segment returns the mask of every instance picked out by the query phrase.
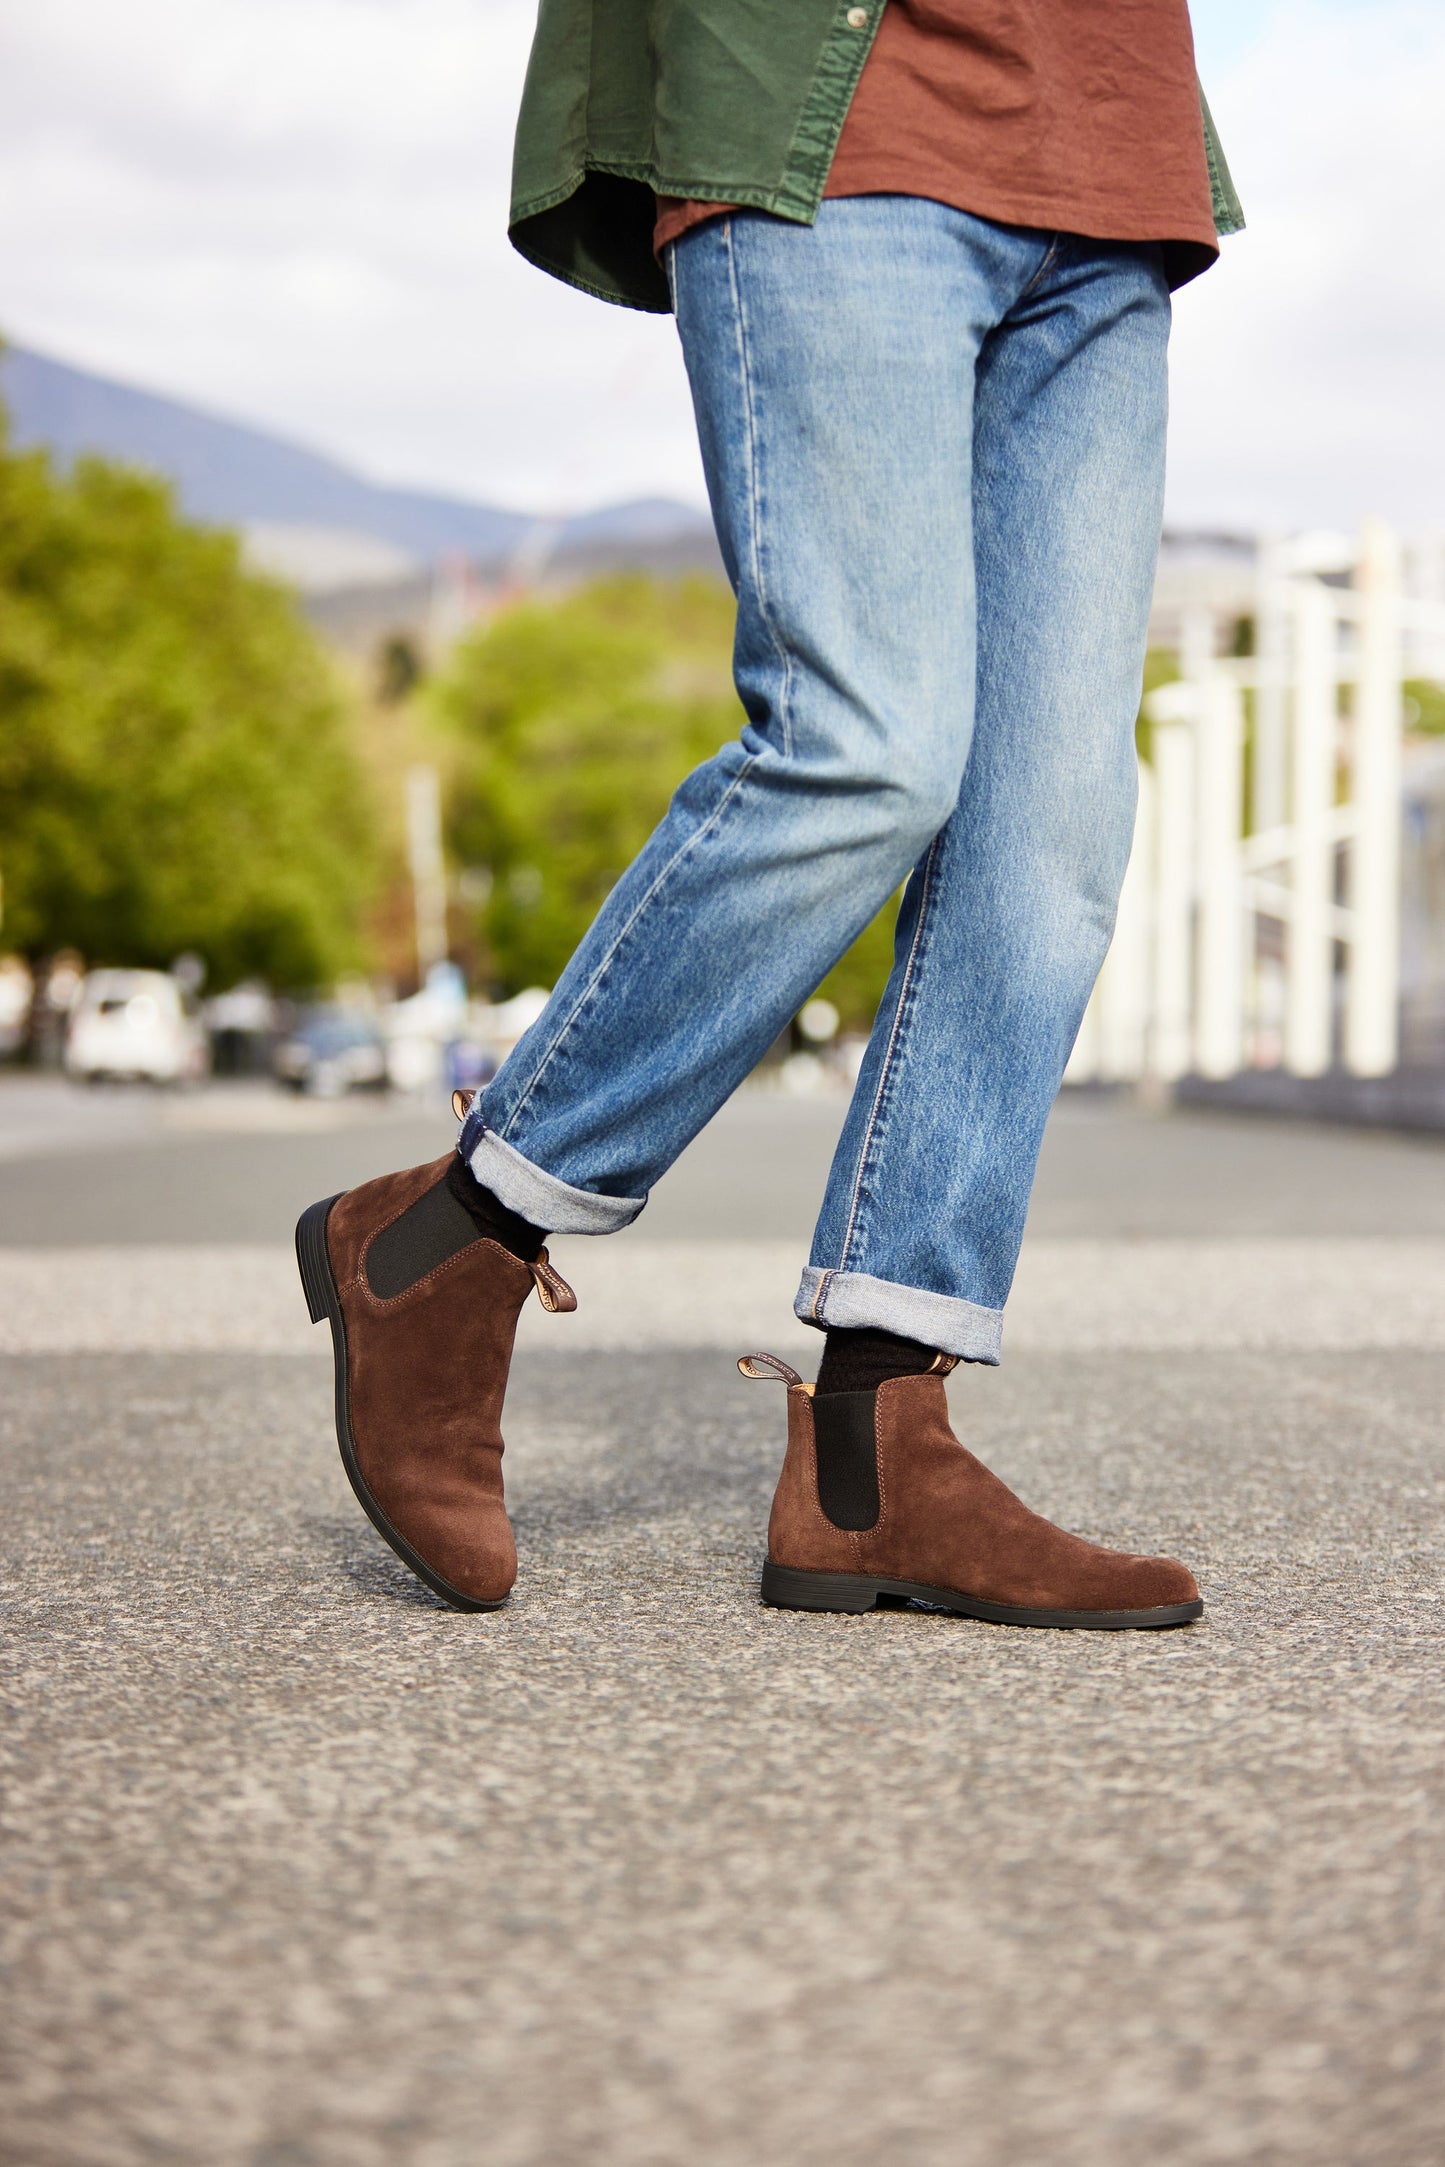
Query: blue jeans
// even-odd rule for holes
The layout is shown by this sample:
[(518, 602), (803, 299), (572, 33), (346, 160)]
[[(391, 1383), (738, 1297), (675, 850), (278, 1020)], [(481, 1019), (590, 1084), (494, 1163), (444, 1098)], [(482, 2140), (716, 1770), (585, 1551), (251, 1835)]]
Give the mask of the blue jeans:
[(924, 199), (880, 196), (826, 201), (813, 228), (750, 212), (714, 220), (676, 243), (670, 269), (715, 521), (738, 604), (735, 670), (746, 726), (681, 784), (663, 821), (604, 904), (547, 1005), (471, 1112), (460, 1144), (479, 1178), (512, 1209), (553, 1232), (606, 1233), (633, 1220), (655, 1182), (758, 1061), (847, 946), (905, 880), (892, 970), (835, 1158), (795, 1309), (808, 1323), (885, 1328), (968, 1359), (995, 1362), (1043, 1128), (1108, 940), (1131, 841), (1136, 783), (1134, 728), (1161, 516), (1170, 303), (1157, 249), (998, 226)]

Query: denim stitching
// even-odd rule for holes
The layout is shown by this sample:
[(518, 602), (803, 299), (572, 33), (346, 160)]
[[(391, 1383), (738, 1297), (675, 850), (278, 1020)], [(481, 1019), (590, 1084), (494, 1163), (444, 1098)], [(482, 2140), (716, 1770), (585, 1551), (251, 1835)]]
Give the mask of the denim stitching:
[(763, 511), (759, 471), (758, 438), (752, 374), (750, 369), (747, 314), (738, 280), (732, 219), (723, 220), (722, 239), (726, 254), (737, 332), (737, 355), (746, 427), (750, 517), (750, 552), (760, 620), (783, 672), (777, 711), (784, 757), (790, 756), (792, 748), (790, 713), (794, 658), (780, 638), (769, 603), (762, 562)]
[(893, 1061), (909, 1008), (915, 970), (927, 923), (932, 891), (934, 866), (941, 838), (935, 837), (925, 859), (918, 917), (887, 1047), (880, 1068), (879, 1080), (860, 1151), (858, 1168), (837, 1270), (845, 1272), (848, 1268), (853, 1237), (861, 1205), (863, 1187), (873, 1143), (891, 1076)]
[(1031, 296), (1052, 267), (1059, 252), (1063, 236), (1056, 232), (1052, 236), (1039, 266), (1016, 297), (1012, 306), (1017, 307)]

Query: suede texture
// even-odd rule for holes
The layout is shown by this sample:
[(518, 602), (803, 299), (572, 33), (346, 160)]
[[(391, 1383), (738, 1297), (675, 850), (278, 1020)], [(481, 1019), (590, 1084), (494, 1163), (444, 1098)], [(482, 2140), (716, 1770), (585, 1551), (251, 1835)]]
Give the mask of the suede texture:
[(346, 1326), (350, 1420), (356, 1457), (368, 1490), (397, 1531), (446, 1582), (471, 1599), (495, 1603), (507, 1595), (516, 1576), (516, 1551), (503, 1497), (501, 1413), (518, 1314), (535, 1281), (532, 1269), (495, 1242), (480, 1237), (399, 1295), (379, 1300), (365, 1277), (366, 1251), (378, 1233), (448, 1174), (451, 1154), (435, 1162), (375, 1180), (342, 1195), (327, 1218), (327, 1245)]
[(874, 1528), (854, 1534), (831, 1526), (818, 1501), (812, 1398), (805, 1386), (788, 1389), (789, 1442), (769, 1524), (769, 1556), (778, 1565), (807, 1570), (869, 1574), (953, 1590), (979, 1599), (1030, 1608), (1081, 1611), (1145, 1610), (1194, 1600), (1199, 1592), (1189, 1569), (1174, 1559), (1115, 1552), (1069, 1534), (1030, 1510), (952, 1433), (942, 1375), (891, 1379), (877, 1390), (875, 1422), (880, 1512)]

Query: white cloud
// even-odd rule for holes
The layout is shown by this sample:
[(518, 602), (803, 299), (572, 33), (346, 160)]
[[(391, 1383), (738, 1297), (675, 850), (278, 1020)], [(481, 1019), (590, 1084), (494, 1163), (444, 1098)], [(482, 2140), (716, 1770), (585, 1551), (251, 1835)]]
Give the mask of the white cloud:
[(512, 127), (535, 11), (531, 0), (128, 0), (49, 0), (42, 10), (0, 0), (9, 59), (0, 88), (0, 321), (14, 336), (63, 356), (288, 431), (379, 475), (527, 505), (571, 506), (656, 490), (702, 498), (686, 388), (672, 323), (607, 308), (565, 290), (521, 262), (504, 238)]
[[(672, 326), (571, 295), (514, 256), (503, 233), (511, 136), (534, 0), (131, 0), (121, 9), (103, 0), (0, 0), (0, 322), (29, 343), (328, 446), (372, 473), (520, 503), (568, 507), (650, 490), (702, 496), (686, 389)], [(1437, 421), (1445, 307), (1436, 211), (1445, 197), (1445, 14), (1434, 0), (1303, 0), (1269, 11), (1254, 1), (1255, 42), (1208, 84), (1251, 221), (1217, 269), (1178, 297), (1172, 502), (1175, 518), (1340, 523), (1373, 506), (1411, 524), (1445, 523), (1445, 450)], [(1244, 19), (1236, 0), (1198, 0), (1203, 55), (1239, 53)]]
[(1373, 509), (1409, 526), (1445, 525), (1445, 438), (1440, 419), (1445, 369), (1445, 257), (1438, 234), (1445, 192), (1445, 11), (1431, 0), (1373, 0), (1373, 5), (1333, 6), (1297, 2), (1274, 15), (1258, 45), (1209, 91), (1250, 221), (1247, 233), (1225, 243), (1221, 264), (1177, 298), (1171, 496), (1175, 516), (1278, 524), (1351, 522)]

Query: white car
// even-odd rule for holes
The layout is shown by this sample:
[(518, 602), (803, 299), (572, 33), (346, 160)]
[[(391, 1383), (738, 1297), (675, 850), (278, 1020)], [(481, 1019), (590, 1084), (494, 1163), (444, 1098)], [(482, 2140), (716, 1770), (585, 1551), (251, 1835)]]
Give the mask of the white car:
[(102, 969), (86, 975), (71, 1012), (65, 1048), (65, 1067), (70, 1076), (89, 1081), (112, 1077), (174, 1084), (201, 1079), (207, 1068), (207, 1044), (202, 1025), (186, 1011), (181, 989), (170, 975), (149, 970)]

